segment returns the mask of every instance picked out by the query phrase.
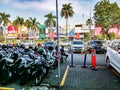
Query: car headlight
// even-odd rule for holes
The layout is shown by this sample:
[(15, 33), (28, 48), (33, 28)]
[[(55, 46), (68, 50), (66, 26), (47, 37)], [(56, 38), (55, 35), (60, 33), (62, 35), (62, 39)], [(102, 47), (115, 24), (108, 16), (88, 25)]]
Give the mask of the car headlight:
[(104, 49), (106, 47), (102, 46), (101, 48)]
[(90, 46), (90, 48), (94, 48), (94, 46)]

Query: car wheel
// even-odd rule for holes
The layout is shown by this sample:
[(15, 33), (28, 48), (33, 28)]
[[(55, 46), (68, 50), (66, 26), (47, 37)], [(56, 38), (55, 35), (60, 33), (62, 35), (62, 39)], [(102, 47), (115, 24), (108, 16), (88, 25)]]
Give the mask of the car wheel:
[(110, 61), (108, 57), (107, 56), (106, 63), (107, 67), (110, 68)]

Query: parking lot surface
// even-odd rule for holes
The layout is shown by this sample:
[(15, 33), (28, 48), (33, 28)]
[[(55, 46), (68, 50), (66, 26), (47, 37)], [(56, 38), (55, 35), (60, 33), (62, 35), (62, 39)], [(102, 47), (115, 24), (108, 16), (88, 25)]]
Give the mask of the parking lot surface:
[[(106, 64), (98, 64), (97, 67), (98, 70), (91, 70), (89, 64), (87, 68), (82, 68), (82, 63), (80, 64), (74, 64), (74, 67), (70, 67), (70, 57), (69, 55), (68, 61), (61, 64), (60, 71), (60, 77), (59, 79), (58, 72), (58, 68), (50, 70), (50, 73), (44, 78), (42, 83), (40, 84), (42, 85), (36, 86), (27, 85), (25, 86), (19, 86), (18, 84), (14, 83), (10, 84), (6, 86), (1, 86), (4, 87), (8, 87), (15, 88), (15, 90), (120, 90), (120, 79), (119, 74), (114, 73), (111, 69), (109, 69), (104, 65)], [(105, 58), (101, 58), (102, 61)], [(74, 60), (75, 63), (78, 60)], [(26, 89), (26, 87), (28, 88), (30, 89)], [(67, 74), (66, 72), (67, 70)]]

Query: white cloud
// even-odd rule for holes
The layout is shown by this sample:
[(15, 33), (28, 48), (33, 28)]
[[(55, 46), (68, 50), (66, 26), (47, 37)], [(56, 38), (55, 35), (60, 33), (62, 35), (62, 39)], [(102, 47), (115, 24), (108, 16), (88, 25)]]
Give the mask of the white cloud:
[(43, 11), (45, 10), (50, 11), (54, 11), (55, 9), (55, 2), (52, 1), (54, 0), (46, 0), (42, 1), (41, 2), (39, 1), (29, 1), (31, 2), (26, 1), (21, 3), (22, 2), (14, 1), (14, 3), (10, 3), (13, 7), (21, 9), (25, 9), (23, 10), (28, 9), (32, 9), (30, 8), (35, 9), (40, 11), (44, 10)]
[[(25, 13), (26, 17), (30, 15), (37, 16), (39, 14), (38, 18), (39, 17), (42, 17), (42, 20), (40, 21), (44, 21), (43, 18), (44, 20), (44, 15), (51, 12), (55, 13), (56, 9), (56, 0), (32, 0), (34, 1), (30, 0), (31, 1), (27, 0), (24, 0), (24, 2), (20, 2), (20, 0), (0, 0), (0, 4), (4, 3), (5, 5), (11, 7), (12, 5), (12, 9), (15, 8), (16, 10), (16, 7), (19, 12), (21, 11), (23, 13), (15, 13), (18, 15), (25, 15), (23, 14), (25, 10)], [(71, 5), (73, 8), (75, 14), (74, 14), (73, 18), (70, 18), (69, 21), (71, 23), (79, 23), (83, 22), (82, 20), (83, 20), (82, 14), (84, 14), (84, 20), (85, 23), (86, 19), (88, 19), (90, 15), (90, 1), (92, 2), (91, 5), (91, 14), (93, 14), (93, 9), (95, 4), (99, 1), (101, 0), (58, 0), (59, 16), (60, 14), (60, 11), (62, 7), (62, 4), (69, 3), (71, 3)], [(33, 12), (37, 10), (39, 12), (45, 12), (43, 16), (42, 14), (44, 13), (41, 14), (36, 12), (36, 14), (30, 13), (30, 11), (28, 15), (28, 12), (29, 10), (33, 10)], [(62, 24), (65, 24), (65, 19), (61, 19), (60, 15), (59, 17), (60, 20), (58, 21)], [(120, 7), (120, 1), (118, 0), (110, 0), (110, 2), (117, 2), (117, 3)], [(9, 9), (8, 11), (10, 11)]]
[(11, 1), (13, 0), (0, 0), (0, 2), (5, 2), (3, 3), (7, 2), (6, 3)]

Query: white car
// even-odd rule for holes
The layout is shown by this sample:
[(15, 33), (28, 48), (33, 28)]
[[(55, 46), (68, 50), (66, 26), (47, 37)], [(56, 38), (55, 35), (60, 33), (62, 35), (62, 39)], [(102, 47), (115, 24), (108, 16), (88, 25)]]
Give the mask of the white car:
[(112, 66), (120, 75), (120, 38), (119, 40), (115, 40), (111, 41), (110, 45), (107, 47), (106, 58), (105, 56), (106, 63), (108, 67)]
[(74, 40), (71, 45), (71, 50), (72, 48), (73, 52), (80, 52), (84, 51), (85, 48), (83, 47), (85, 46), (83, 42), (80, 40)]
[(70, 46), (71, 44), (71, 42), (69, 41), (63, 41), (65, 42), (60, 42), (60, 45), (66, 46)]
[(31, 41), (27, 41), (25, 42), (21, 42), (21, 44), (24, 44), (27, 49), (29, 46), (35, 46), (35, 43)]

